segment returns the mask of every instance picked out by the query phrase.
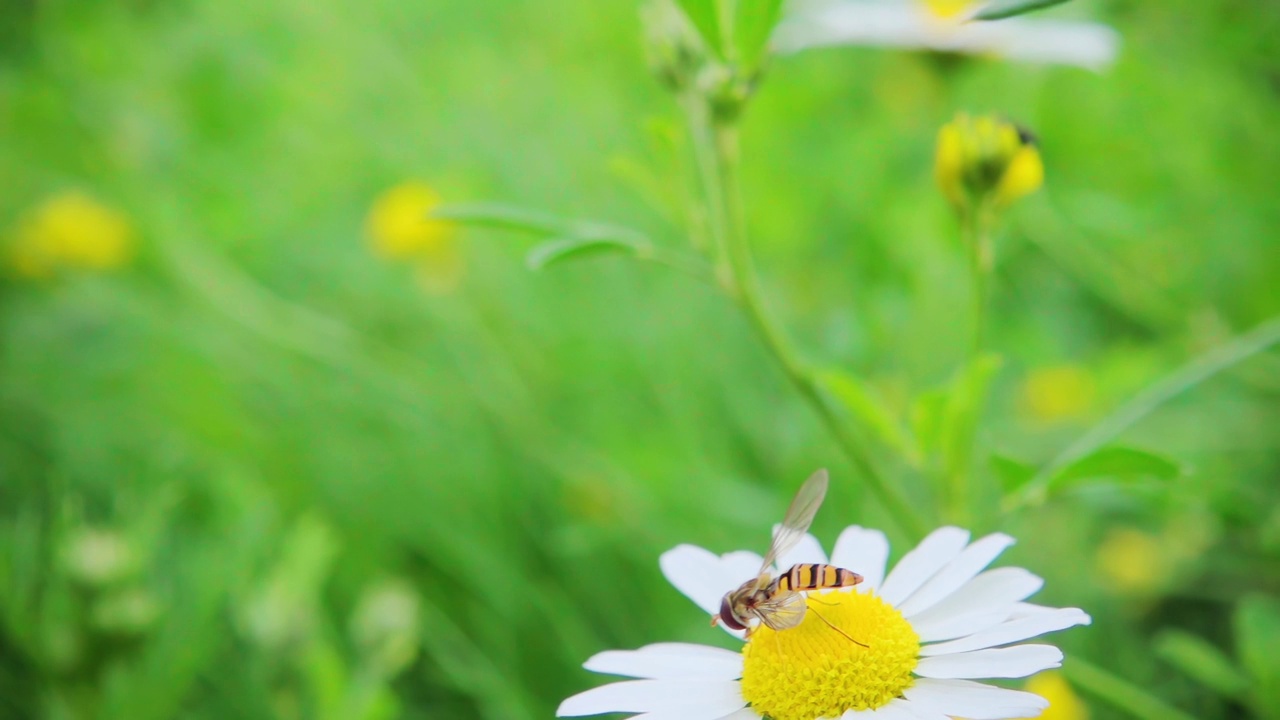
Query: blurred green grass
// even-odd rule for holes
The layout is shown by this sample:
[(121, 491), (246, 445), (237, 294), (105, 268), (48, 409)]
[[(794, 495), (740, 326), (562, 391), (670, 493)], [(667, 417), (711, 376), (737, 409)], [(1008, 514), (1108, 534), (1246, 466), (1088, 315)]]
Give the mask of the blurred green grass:
[[(796, 484), (816, 466), (831, 466), (835, 484), (815, 532), (828, 543), (846, 523), (887, 527), (899, 556), (905, 544), (734, 312), (710, 287), (610, 258), (528, 273), (521, 238), (472, 231), (462, 238), (466, 274), (451, 294), (424, 294), (407, 269), (374, 259), (361, 236), (365, 213), (376, 194), (408, 178), (426, 179), (453, 201), (495, 198), (572, 215), (622, 220), (667, 238), (679, 232), (615, 170), (621, 163), (663, 171), (672, 163), (647, 128), (677, 126), (673, 105), (646, 73), (632, 4), (547, 2), (321, 4), (291, 0), (256, 5), (195, 0), (104, 4), (66, 1), (3, 6), (6, 44), (0, 64), (0, 228), (52, 193), (77, 187), (126, 212), (139, 229), (140, 257), (125, 271), (42, 284), (5, 279), (0, 309), (0, 532), (0, 711), (11, 717), (548, 717), (560, 699), (594, 681), (578, 665), (595, 650), (673, 639), (716, 642), (703, 617), (661, 580), (656, 555), (680, 541), (722, 550), (758, 546)], [(1015, 211), (1002, 241), (993, 337), (1007, 359), (985, 433), (1012, 455), (1042, 460), (1156, 376), (1280, 311), (1276, 168), (1280, 166), (1280, 14), (1269, 2), (1077, 2), (1058, 13), (1108, 20), (1125, 36), (1120, 62), (1107, 74), (844, 48), (777, 60), (744, 127), (747, 210), (771, 302), (817, 359), (858, 369), (895, 405), (946, 379), (965, 350), (964, 264), (951, 219), (930, 177), (935, 130), (958, 109), (1001, 112), (1034, 128), (1043, 142), (1048, 187)], [(1271, 355), (1211, 381), (1125, 436), (1178, 458), (1194, 471), (1158, 492), (1088, 492), (1004, 524), (1021, 541), (1008, 558), (1048, 578), (1041, 602), (1086, 607), (1096, 623), (1059, 641), (1200, 717), (1240, 717), (1238, 708), (1174, 674), (1150, 650), (1152, 636), (1176, 626), (1229, 648), (1231, 608), (1244, 592), (1280, 592), (1276, 357)], [(374, 674), (348, 626), (363, 593), (389, 578), (406, 578), (421, 599), (417, 658), (388, 678)], [(1037, 368), (1079, 366), (1097, 390), (1080, 415), (1047, 425), (1027, 416), (1023, 381)], [(1097, 566), (1113, 529), (1147, 531), (1165, 550), (1155, 585), (1124, 593)], [(119, 534), (137, 561), (110, 581), (87, 579), (68, 555), (93, 527)], [(125, 591), (142, 592), (158, 609), (152, 618), (112, 624), (94, 615)], [(246, 617), (273, 601), (298, 625), (282, 640), (257, 635)]]

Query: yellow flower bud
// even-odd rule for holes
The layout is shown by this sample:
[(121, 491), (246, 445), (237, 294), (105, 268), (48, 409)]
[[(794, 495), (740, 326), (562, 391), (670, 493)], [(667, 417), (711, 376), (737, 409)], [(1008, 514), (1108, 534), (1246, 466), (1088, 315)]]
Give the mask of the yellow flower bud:
[(1038, 150), (1030, 134), (1011, 123), (991, 116), (972, 117), (962, 113), (939, 130), (935, 162), (935, 175), (940, 188), (949, 201), (961, 212), (968, 212), (983, 206), (1002, 207), (1038, 189), (1043, 183), (1043, 164)]
[(28, 213), (16, 227), (9, 255), (10, 264), (19, 275), (32, 278), (50, 277), (62, 269), (101, 271), (117, 268), (127, 263), (133, 254), (134, 233), (128, 217), (80, 192), (69, 191), (52, 196)]

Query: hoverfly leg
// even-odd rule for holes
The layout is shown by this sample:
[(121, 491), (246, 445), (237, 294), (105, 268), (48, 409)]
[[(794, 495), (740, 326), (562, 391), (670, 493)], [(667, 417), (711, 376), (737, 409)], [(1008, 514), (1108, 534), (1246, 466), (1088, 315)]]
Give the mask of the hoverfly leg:
[(808, 608), (813, 611), (818, 618), (829, 627), (856, 644), (865, 648), (870, 648), (867, 644), (861, 642), (855, 639), (833, 624), (814, 608)]

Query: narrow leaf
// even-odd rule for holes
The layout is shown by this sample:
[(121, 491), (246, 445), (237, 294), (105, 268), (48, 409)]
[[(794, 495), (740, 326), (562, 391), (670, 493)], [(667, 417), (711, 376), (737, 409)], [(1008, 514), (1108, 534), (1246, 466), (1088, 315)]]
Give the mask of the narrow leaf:
[(533, 270), (541, 270), (554, 263), (607, 252), (627, 252), (633, 255), (638, 255), (649, 249), (645, 246), (625, 239), (611, 237), (581, 238), (570, 237), (557, 239), (542, 243), (531, 249), (526, 258), (527, 265)]
[(576, 222), (547, 213), (499, 203), (475, 203), (450, 205), (439, 208), (431, 213), (432, 218), (451, 221), (461, 225), (492, 228), (543, 235), (574, 234)]
[(543, 212), (497, 203), (477, 203), (445, 206), (431, 213), (431, 217), (474, 227), (481, 227), (521, 232), (537, 235), (586, 240), (613, 241), (647, 248), (650, 243), (644, 234), (634, 229), (602, 222), (566, 218)]
[(723, 57), (724, 51), (722, 40), (722, 32), (716, 0), (675, 0), (702, 37), (707, 47), (712, 49), (716, 55)]
[(1006, 494), (1012, 494), (1019, 490), (1035, 476), (1036, 468), (1032, 465), (1002, 454), (993, 454), (990, 458), (991, 468), (1000, 483), (1002, 491)]
[(1263, 717), (1275, 717), (1280, 708), (1280, 660), (1275, 652), (1280, 645), (1280, 599), (1262, 595), (1252, 595), (1244, 598), (1234, 616), (1235, 636), (1238, 658), (1245, 671), (1251, 676), (1257, 696), (1255, 700), (1256, 711), (1268, 713)]
[(1117, 446), (1110, 446), (1094, 452), (1061, 469), (1050, 481), (1051, 488), (1058, 489), (1085, 481), (1106, 478), (1118, 480), (1130, 480), (1144, 478), (1153, 478), (1161, 480), (1172, 480), (1181, 474), (1182, 468), (1176, 461), (1149, 451)]
[(975, 14), (972, 19), (983, 21), (999, 20), (1036, 11), (1067, 2), (1069, 0), (999, 0), (984, 7)]
[(1237, 697), (1248, 689), (1249, 681), (1223, 652), (1202, 638), (1179, 630), (1165, 630), (1157, 638), (1154, 648), (1156, 655), (1189, 677), (1227, 698)]
[(735, 41), (740, 60), (748, 67), (757, 67), (768, 53), (768, 42), (781, 16), (782, 0), (738, 0), (737, 17), (735, 29), (736, 36)]

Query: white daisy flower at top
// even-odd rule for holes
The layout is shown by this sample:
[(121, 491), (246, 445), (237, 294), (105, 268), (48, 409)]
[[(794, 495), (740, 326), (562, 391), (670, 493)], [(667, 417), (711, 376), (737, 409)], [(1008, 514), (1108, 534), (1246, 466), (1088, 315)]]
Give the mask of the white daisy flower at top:
[[(1063, 652), (1048, 644), (1012, 644), (1050, 632), (1092, 622), (1081, 609), (1044, 607), (1023, 602), (1043, 585), (1042, 579), (1019, 567), (985, 568), (1015, 540), (999, 532), (970, 543), (969, 531), (946, 526), (930, 534), (886, 575), (889, 547), (884, 533), (852, 525), (839, 535), (829, 559), (816, 539), (807, 534), (778, 560), (775, 576), (797, 563), (829, 563), (863, 575), (861, 585), (808, 594), (808, 611), (797, 627), (776, 631), (761, 625), (748, 633), (740, 653), (698, 644), (658, 643), (635, 650), (603, 651), (584, 664), (587, 670), (638, 679), (610, 683), (570, 697), (559, 706), (557, 716), (570, 717), (614, 712), (637, 713), (636, 720), (819, 720), (945, 720), (950, 717), (995, 720), (1038, 716), (1049, 702), (1038, 695), (976, 682), (984, 678), (1022, 678), (1061, 665)], [(693, 545), (681, 545), (661, 555), (660, 567), (669, 581), (708, 614), (720, 611), (722, 597), (758, 572), (764, 559), (752, 552), (740, 551), (719, 555)]]
[(841, 45), (885, 46), (968, 54), (988, 55), (1035, 63), (1075, 65), (1099, 71), (1110, 64), (1117, 53), (1120, 37), (1114, 29), (1097, 23), (1015, 18), (990, 22), (968, 22), (988, 2), (969, 0), (793, 0), (783, 21), (772, 38), (777, 52), (788, 53), (814, 47)]

